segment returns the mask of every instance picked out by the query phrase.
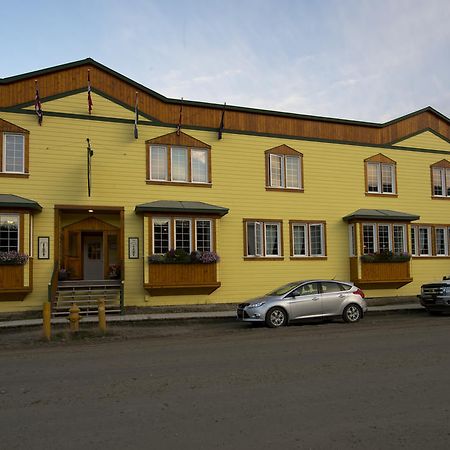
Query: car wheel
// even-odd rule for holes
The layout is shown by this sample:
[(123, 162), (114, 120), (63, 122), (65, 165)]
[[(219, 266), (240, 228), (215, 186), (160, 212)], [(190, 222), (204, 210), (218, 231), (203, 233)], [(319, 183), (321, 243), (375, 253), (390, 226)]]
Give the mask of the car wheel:
[(345, 307), (345, 308), (342, 316), (344, 321), (348, 323), (353, 323), (359, 321), (362, 317), (362, 310), (358, 305), (354, 304), (350, 304)]
[(284, 326), (287, 324), (287, 314), (285, 310), (281, 308), (277, 307), (273, 307), (275, 308), (272, 308), (267, 312), (265, 321), (267, 326), (273, 328)]

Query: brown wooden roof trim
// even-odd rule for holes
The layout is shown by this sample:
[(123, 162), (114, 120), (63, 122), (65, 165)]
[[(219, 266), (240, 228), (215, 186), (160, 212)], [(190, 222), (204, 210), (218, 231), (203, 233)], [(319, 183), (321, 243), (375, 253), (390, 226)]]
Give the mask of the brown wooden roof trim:
[(430, 166), (432, 168), (450, 168), (450, 163), (448, 160), (444, 159), (440, 161), (435, 163)]
[[(450, 119), (430, 107), (415, 112), (383, 124), (302, 115), (238, 107), (227, 105), (225, 116), (226, 129), (252, 133), (274, 134), (316, 139), (321, 139), (366, 144), (387, 144), (408, 136), (424, 128), (428, 128), (450, 139)], [(178, 124), (180, 101), (167, 98), (145, 87), (89, 58), (71, 63), (0, 80), (0, 108), (6, 108), (34, 101), (35, 88), (34, 81), (38, 77), (41, 97), (45, 107), (45, 98), (87, 87), (87, 70), (90, 69), (91, 84), (93, 89), (97, 89), (133, 109), (136, 90), (139, 94), (139, 109), (143, 113), (156, 118), (165, 124)], [(223, 105), (187, 101), (183, 101), (183, 125), (188, 126), (218, 129), (222, 115)], [(93, 113), (95, 116), (95, 103)]]
[(182, 132), (181, 131), (178, 135), (176, 131), (168, 134), (151, 139), (146, 141), (146, 144), (171, 145), (169, 146), (181, 146), (193, 148), (206, 148), (210, 149), (211, 146), (189, 135)]
[(18, 133), (23, 134), (29, 134), (29, 131), (14, 124), (0, 118), (0, 132)]
[(390, 158), (386, 156), (381, 153), (377, 154), (364, 160), (366, 162), (378, 163), (385, 164), (391, 164), (395, 165), (396, 163), (396, 161), (395, 161)]

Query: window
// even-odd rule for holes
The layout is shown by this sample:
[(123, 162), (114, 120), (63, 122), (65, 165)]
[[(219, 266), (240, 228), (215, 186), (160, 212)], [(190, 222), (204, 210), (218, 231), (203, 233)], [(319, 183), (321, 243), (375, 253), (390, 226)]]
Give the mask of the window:
[(450, 164), (447, 160), (443, 160), (431, 166), (432, 188), (432, 196), (440, 198), (450, 198)]
[(299, 152), (285, 145), (280, 146), (266, 151), (266, 189), (285, 190), (291, 190), (300, 191), (303, 189), (302, 180), (302, 154)]
[(291, 251), (293, 257), (322, 257), (326, 256), (325, 245), (325, 223), (313, 223), (290, 221), (291, 231)]
[(0, 214), (0, 252), (19, 251), (19, 216), (10, 214)]
[(25, 171), (25, 136), (21, 134), (3, 133), (3, 146), (2, 169), (3, 173), (16, 173), (23, 174)]
[(183, 133), (170, 133), (170, 134), (146, 141), (147, 149), (147, 183), (168, 183), (173, 184), (182, 183), (186, 183), (197, 186), (210, 187), (211, 183), (210, 174), (211, 157), (210, 156), (210, 146), (194, 138)]
[(350, 224), (348, 228), (349, 242), (349, 254), (351, 257), (356, 256), (357, 252), (356, 247), (355, 225), (356, 224)]
[(396, 194), (397, 191), (396, 186), (396, 162), (381, 154), (365, 159), (366, 187), (366, 194)]
[(450, 226), (446, 225), (415, 225), (411, 227), (411, 251), (412, 255), (418, 257), (429, 256), (446, 257), (450, 256), (450, 250), (449, 246), (450, 240)]
[(246, 256), (251, 257), (282, 257), (281, 227), (281, 222), (277, 221), (267, 221), (247, 220), (243, 220), (245, 225)]
[(213, 251), (212, 232), (212, 219), (176, 218), (170, 218), (154, 217), (152, 220), (152, 236), (153, 244), (152, 248), (153, 254), (163, 254), (167, 252), (171, 249), (183, 249), (187, 254), (194, 250), (199, 251)]
[(411, 226), (411, 237), (412, 241), (411, 246), (413, 256), (432, 256), (431, 233), (431, 226)]
[(379, 224), (369, 223), (364, 223), (362, 226), (362, 241), (363, 245), (362, 254), (371, 254), (381, 252), (406, 253), (407, 249), (406, 244), (406, 224), (390, 224), (383, 223)]
[(436, 256), (448, 256), (448, 231), (446, 228), (442, 227), (435, 227), (435, 244)]

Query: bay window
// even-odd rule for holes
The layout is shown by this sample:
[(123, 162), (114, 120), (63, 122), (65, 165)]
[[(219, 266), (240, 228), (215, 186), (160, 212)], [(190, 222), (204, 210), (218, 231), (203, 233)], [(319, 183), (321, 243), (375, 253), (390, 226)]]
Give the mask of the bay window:
[(0, 252), (19, 251), (19, 215), (11, 214), (0, 214)]
[(152, 220), (152, 254), (163, 254), (172, 249), (181, 249), (190, 254), (193, 250), (202, 252), (213, 250), (213, 220), (204, 218), (194, 218), (154, 217)]
[(363, 247), (362, 252), (364, 255), (377, 253), (392, 252), (396, 254), (405, 253), (407, 252), (406, 239), (406, 224), (379, 223), (362, 223), (362, 241)]

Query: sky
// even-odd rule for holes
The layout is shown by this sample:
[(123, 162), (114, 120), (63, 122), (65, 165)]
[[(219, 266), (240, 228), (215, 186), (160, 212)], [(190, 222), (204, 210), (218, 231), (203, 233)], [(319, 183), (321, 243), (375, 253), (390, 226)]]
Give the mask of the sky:
[(0, 61), (0, 79), (89, 57), (167, 97), (296, 113), (382, 123), (429, 106), (450, 118), (450, 0), (127, 0), (43, 0), (37, 1), (22, 0), (15, 2), (2, 1), (0, 36), (3, 56)]

